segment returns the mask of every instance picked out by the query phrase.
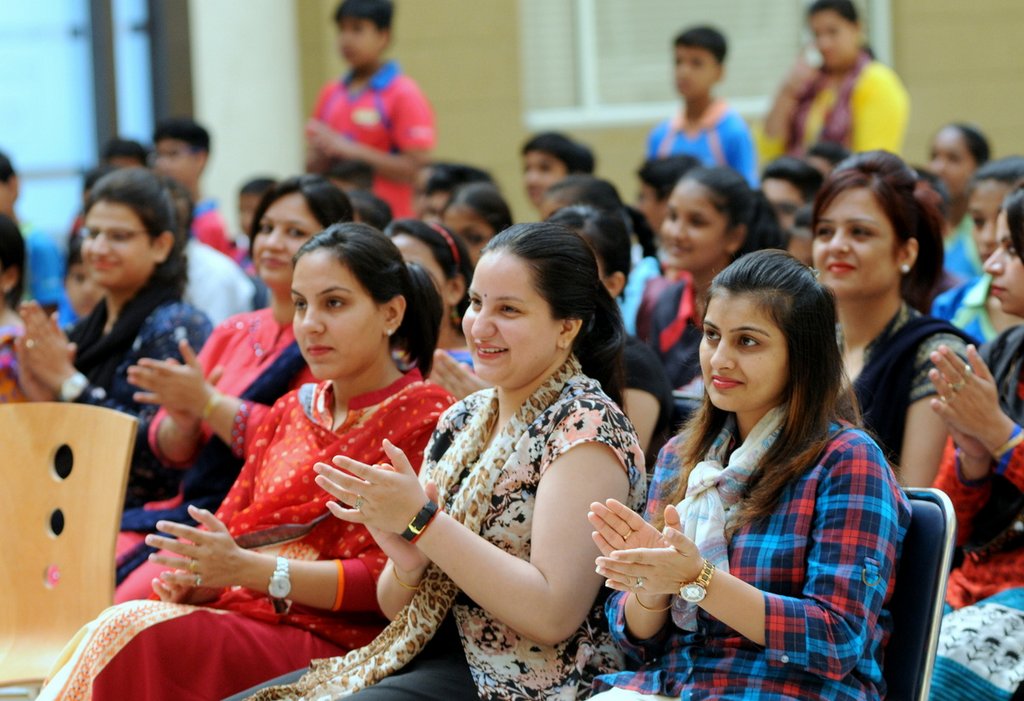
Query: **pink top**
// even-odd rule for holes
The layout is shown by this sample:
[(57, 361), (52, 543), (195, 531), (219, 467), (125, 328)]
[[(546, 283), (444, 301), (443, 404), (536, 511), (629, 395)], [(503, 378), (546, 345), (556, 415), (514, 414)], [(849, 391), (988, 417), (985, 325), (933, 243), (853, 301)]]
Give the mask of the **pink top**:
[[(217, 390), (226, 395), (237, 397), (295, 340), (291, 323), (281, 324), (274, 320), (271, 309), (262, 309), (233, 316), (216, 327), (198, 355), (199, 362), (207, 376), (217, 366), (223, 367), (223, 375), (216, 384)], [(162, 407), (149, 426), (148, 440), (154, 452), (165, 465), (182, 468), (190, 466), (194, 455), (184, 462), (172, 462), (158, 450), (157, 437), (160, 424), (166, 417), (166, 412)], [(249, 406), (248, 425), (254, 428), (258, 426), (271, 407), (252, 403)], [(316, 381), (307, 366), (292, 381), (290, 388), (295, 389), (303, 384)], [(212, 434), (211, 429), (204, 423), (201, 430), (203, 434), (202, 445)]]
[[(394, 153), (416, 150), (430, 150), (435, 146), (436, 136), (434, 113), (427, 99), (415, 81), (401, 73), (397, 63), (390, 61), (380, 68), (364, 88), (356, 92), (349, 91), (350, 75), (327, 84), (321, 91), (313, 112), (314, 117), (351, 140), (383, 152)], [(413, 185), (387, 179), (374, 174), (373, 192), (392, 207), (394, 219), (413, 216), (412, 203)]]

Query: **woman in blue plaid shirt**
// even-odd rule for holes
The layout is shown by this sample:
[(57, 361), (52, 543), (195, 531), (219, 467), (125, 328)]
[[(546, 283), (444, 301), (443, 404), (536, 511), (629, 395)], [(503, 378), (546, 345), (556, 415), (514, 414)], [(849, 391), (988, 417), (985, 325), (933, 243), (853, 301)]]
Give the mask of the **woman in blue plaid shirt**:
[(699, 356), (706, 392), (702, 409), (660, 454), (644, 518), (614, 500), (593, 504), (589, 515), (601, 553), (596, 567), (616, 593), (605, 606), (614, 638), (631, 662), (631, 670), (600, 677), (596, 683), (603, 701), (660, 697), (695, 699), (879, 699), (885, 695), (881, 664), (892, 621), (885, 609), (910, 511), (896, 479), (877, 444), (859, 428), (835, 335), (836, 314), (833, 297), (811, 270), (780, 251), (763, 251), (740, 258), (716, 277), (709, 292)]

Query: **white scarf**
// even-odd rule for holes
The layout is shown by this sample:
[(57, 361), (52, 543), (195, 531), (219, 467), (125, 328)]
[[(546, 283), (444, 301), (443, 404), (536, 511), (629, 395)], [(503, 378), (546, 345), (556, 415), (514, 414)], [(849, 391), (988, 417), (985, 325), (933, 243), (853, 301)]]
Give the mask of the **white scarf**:
[[(683, 533), (695, 543), (702, 556), (724, 572), (729, 572), (727, 530), (734, 521), (739, 511), (736, 507), (745, 494), (750, 479), (760, 468), (761, 461), (779, 435), (787, 408), (783, 405), (768, 411), (753, 428), (743, 443), (734, 450), (723, 467), (723, 461), (736, 431), (734, 416), (730, 417), (715, 440), (706, 457), (691, 470), (688, 477), (685, 497), (677, 506)], [(676, 596), (673, 600), (672, 620), (683, 630), (696, 630), (696, 606)]]

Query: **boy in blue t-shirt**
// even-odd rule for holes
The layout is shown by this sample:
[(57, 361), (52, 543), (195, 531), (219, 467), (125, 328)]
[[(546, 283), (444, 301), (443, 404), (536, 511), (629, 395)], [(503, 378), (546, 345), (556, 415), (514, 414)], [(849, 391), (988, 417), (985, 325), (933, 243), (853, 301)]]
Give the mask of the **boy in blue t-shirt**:
[(758, 186), (757, 158), (754, 142), (746, 123), (724, 100), (715, 98), (711, 90), (723, 77), (727, 43), (721, 32), (707, 25), (685, 29), (674, 41), (676, 87), (683, 100), (683, 109), (674, 117), (666, 120), (653, 129), (648, 138), (647, 158), (652, 159), (685, 154), (699, 158), (705, 166), (729, 166), (743, 175), (753, 188)]

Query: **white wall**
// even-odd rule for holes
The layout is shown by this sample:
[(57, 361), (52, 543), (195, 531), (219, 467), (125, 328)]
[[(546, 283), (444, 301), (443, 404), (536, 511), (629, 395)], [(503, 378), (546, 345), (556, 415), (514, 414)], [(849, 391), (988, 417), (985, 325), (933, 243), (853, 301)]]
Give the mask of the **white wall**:
[(204, 196), (217, 199), (232, 231), (237, 231), (237, 189), (250, 177), (266, 174), (280, 178), (299, 173), (304, 165), (303, 116), (299, 80), (298, 36), (294, 0), (189, 0), (195, 118), (211, 131), (212, 151), (203, 182)]

